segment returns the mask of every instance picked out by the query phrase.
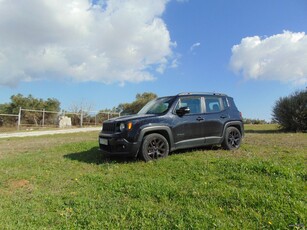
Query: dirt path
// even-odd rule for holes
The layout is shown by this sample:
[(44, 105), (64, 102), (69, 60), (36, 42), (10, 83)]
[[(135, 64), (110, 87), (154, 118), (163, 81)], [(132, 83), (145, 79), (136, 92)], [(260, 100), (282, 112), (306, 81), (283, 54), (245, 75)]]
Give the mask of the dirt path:
[(97, 131), (101, 130), (101, 127), (92, 127), (88, 128), (82, 128), (66, 129), (56, 130), (38, 131), (23, 132), (9, 133), (0, 133), (0, 138), (4, 138), (19, 137), (39, 136), (46, 135), (62, 134), (69, 133), (88, 132), (93, 131)]

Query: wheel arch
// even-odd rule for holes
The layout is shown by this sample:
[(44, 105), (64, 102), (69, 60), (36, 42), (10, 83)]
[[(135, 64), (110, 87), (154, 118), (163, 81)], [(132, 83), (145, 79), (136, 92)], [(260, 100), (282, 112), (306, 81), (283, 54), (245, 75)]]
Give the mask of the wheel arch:
[(227, 123), (226, 123), (223, 130), (223, 136), (222, 134), (223, 139), (222, 137), (223, 140), (225, 136), (226, 129), (230, 127), (234, 127), (238, 129), (240, 132), (243, 139), (244, 135), (244, 129), (243, 122), (239, 121), (232, 121)]
[(172, 132), (171, 131), (170, 127), (166, 126), (151, 126), (149, 127), (145, 127), (141, 130), (138, 138), (138, 142), (141, 143), (145, 136), (146, 136), (153, 133), (157, 133), (165, 137), (169, 144), (170, 151), (171, 151), (174, 145)]

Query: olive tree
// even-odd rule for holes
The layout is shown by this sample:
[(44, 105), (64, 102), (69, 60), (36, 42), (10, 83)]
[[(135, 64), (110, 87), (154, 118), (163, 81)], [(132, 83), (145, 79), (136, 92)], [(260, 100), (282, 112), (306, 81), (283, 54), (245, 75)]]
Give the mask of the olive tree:
[(117, 110), (120, 110), (122, 115), (129, 114), (134, 114), (138, 113), (141, 108), (150, 101), (156, 98), (157, 96), (156, 94), (148, 92), (144, 92), (146, 93), (136, 95), (136, 100), (131, 103), (124, 103), (119, 105)]
[[(32, 124), (39, 125), (42, 120), (43, 116), (42, 112), (32, 111), (26, 111), (29, 110), (44, 110), (48, 111), (59, 112), (60, 110), (60, 103), (57, 99), (51, 98), (47, 98), (49, 99), (45, 100), (38, 98), (33, 97), (31, 94), (27, 96), (23, 96), (22, 94), (11, 95), (11, 101), (10, 103), (2, 104), (0, 106), (0, 113), (7, 114), (18, 114), (19, 112), (20, 107), (27, 110), (23, 111), (22, 115), (22, 119), (28, 124)], [(53, 121), (57, 115), (56, 113), (46, 113), (44, 117), (45, 121)]]

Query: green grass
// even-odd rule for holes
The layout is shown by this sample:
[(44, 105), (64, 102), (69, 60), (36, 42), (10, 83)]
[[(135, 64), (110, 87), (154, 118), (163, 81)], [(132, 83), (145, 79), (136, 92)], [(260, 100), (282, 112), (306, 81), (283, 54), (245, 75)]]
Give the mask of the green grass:
[[(148, 163), (126, 159), (117, 158), (105, 159), (97, 149), (97, 133), (89, 133), (0, 140), (0, 147), (8, 143), (20, 146), (9, 153), (2, 154), (0, 161), (0, 229), (204, 229), (303, 229), (302, 225), (307, 225), (307, 186), (306, 179), (307, 133), (278, 133), (273, 126), (247, 126), (244, 143), (238, 151), (226, 151), (216, 148), (212, 150), (200, 149), (177, 152), (165, 159)], [(46, 144), (36, 149), (29, 143), (47, 140)], [(302, 224), (295, 227), (289, 225)], [(26, 145), (26, 150), (22, 149)]]

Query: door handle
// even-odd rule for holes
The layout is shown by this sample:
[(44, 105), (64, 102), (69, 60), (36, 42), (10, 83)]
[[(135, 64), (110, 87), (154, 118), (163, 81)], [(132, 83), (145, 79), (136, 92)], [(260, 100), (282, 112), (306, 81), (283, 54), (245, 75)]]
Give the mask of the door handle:
[(199, 117), (195, 120), (199, 121), (203, 121), (205, 119), (201, 117)]
[(227, 115), (222, 115), (219, 117), (223, 119), (227, 118)]

